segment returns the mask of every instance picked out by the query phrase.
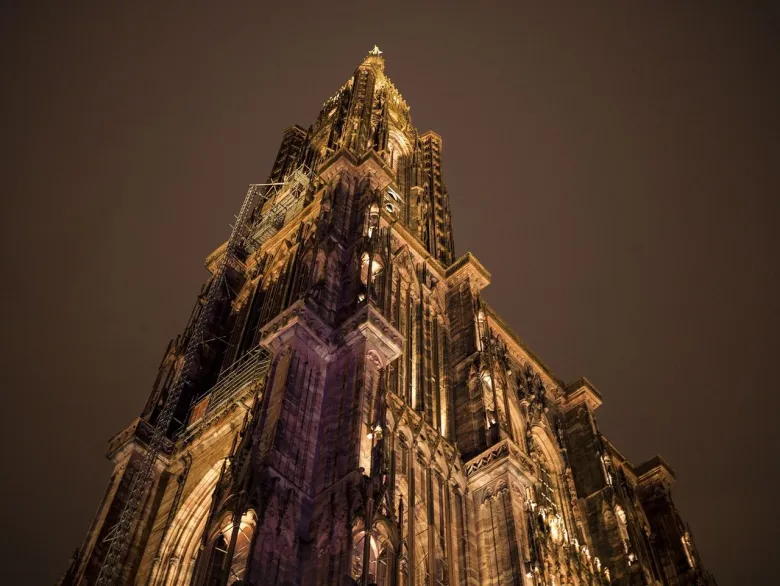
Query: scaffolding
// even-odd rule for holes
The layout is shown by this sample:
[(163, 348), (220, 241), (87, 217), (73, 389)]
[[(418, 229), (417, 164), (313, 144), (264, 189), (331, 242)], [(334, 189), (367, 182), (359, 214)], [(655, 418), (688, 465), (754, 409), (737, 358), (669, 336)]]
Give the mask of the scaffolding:
[[(168, 441), (166, 435), (183, 390), (189, 384), (187, 374), (194, 363), (204, 339), (209, 322), (213, 315), (221, 285), (225, 277), (227, 267), (235, 263), (237, 252), (248, 245), (253, 233), (248, 228), (248, 219), (255, 203), (263, 207), (276, 193), (279, 187), (284, 193), (287, 183), (254, 184), (250, 185), (234, 224), (224, 252), (219, 259), (202, 310), (194, 324), (185, 351), (181, 368), (169, 392), (152, 432), (147, 451), (142, 460), (133, 464), (136, 468), (131, 481), (128, 497), (117, 524), (108, 531), (105, 541), (111, 543), (100, 570), (97, 581), (97, 586), (110, 586), (116, 584), (121, 575), (122, 566), (130, 548), (134, 528), (140, 517), (143, 502), (153, 482), (155, 464)], [(249, 383), (264, 376), (267, 372), (270, 361), (267, 351), (257, 349), (233, 370), (223, 376), (214, 388), (218, 394), (213, 409), (226, 402)], [(302, 180), (293, 173), (294, 190), (301, 190)], [(266, 220), (262, 216), (260, 225)]]
[(259, 222), (253, 226), (249, 235), (250, 246), (254, 249), (259, 249), (263, 243), (279, 231), (287, 222), (291, 218), (302, 210), (306, 202), (305, 197), (312, 183), (313, 172), (303, 163), (292, 172), (281, 186), (273, 190), (273, 196), (269, 191), (270, 208), (264, 212)]
[[(264, 381), (270, 367), (272, 358), (271, 353), (259, 346), (247, 352), (222, 373), (214, 386), (205, 394), (195, 401), (190, 409), (189, 423), (174, 435), (176, 441), (186, 441), (221, 415), (232, 406), (251, 396), (261, 398), (257, 392), (257, 385)], [(244, 402), (245, 407), (249, 404)]]
[(259, 346), (253, 350), (247, 353), (227, 369), (210, 392), (209, 401), (206, 414), (211, 414), (240, 395), (242, 390), (265, 375), (270, 365), (270, 355), (267, 350)]

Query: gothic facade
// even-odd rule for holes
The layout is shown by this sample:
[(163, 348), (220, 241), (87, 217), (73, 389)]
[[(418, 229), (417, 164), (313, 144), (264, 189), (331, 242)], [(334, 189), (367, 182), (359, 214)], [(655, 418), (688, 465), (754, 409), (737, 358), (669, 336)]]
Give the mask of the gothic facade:
[[(61, 584), (235, 585), (541, 586), (628, 584), (693, 585), (714, 583), (703, 569), (688, 528), (670, 497), (675, 474), (659, 456), (634, 466), (600, 433), (594, 414), (602, 398), (589, 381), (560, 382), (481, 297), (491, 275), (472, 254), (455, 255), (448, 193), (442, 178), (442, 138), (434, 132), (419, 133), (412, 124), (408, 106), (384, 72), (384, 57), (375, 47), (336, 94), (326, 101), (313, 125), (286, 130), (267, 185), (260, 186), (237, 236), (206, 259), (212, 276), (201, 291), (186, 330), (167, 346), (149, 401), (138, 418), (108, 443), (114, 471), (90, 530)], [(140, 495), (134, 516), (127, 513), (132, 494)], [(105, 564), (114, 563), (112, 579), (105, 579)], [(148, 479), (141, 479), (144, 461), (150, 462)], [(128, 544), (109, 555), (120, 539)]]

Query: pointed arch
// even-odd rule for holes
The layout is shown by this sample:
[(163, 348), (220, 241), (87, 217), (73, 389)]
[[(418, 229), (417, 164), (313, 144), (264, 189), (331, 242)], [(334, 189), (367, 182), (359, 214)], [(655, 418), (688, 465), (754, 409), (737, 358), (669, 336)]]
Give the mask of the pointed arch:
[(204, 475), (186, 499), (174, 517), (169, 530), (161, 546), (160, 553), (160, 561), (150, 581), (151, 586), (186, 586), (190, 581), (211, 506), (213, 493), (220, 475), (223, 460), (218, 460)]
[(534, 425), (531, 429), (531, 433), (534, 440), (534, 444), (540, 451), (546, 461), (553, 469), (556, 474), (562, 473), (564, 469), (564, 462), (557, 445), (556, 440), (549, 429), (540, 425)]
[[(364, 520), (361, 516), (353, 523), (353, 548), (351, 558), (350, 573), (353, 579), (359, 582), (365, 569), (369, 575), (369, 582), (378, 586), (392, 586), (398, 539), (396, 530), (388, 520), (381, 517), (374, 522), (370, 531), (366, 533)], [(364, 560), (366, 548), (366, 539), (368, 539), (368, 561)]]
[(412, 285), (412, 289), (415, 290), (419, 288), (419, 281), (413, 257), (409, 250), (407, 245), (403, 245), (396, 253), (393, 262), (396, 268), (396, 271), (402, 276), (400, 277)]
[(284, 240), (276, 249), (266, 263), (266, 269), (262, 281), (264, 286), (278, 278), (282, 272), (286, 263), (293, 251), (294, 245), (288, 240)]

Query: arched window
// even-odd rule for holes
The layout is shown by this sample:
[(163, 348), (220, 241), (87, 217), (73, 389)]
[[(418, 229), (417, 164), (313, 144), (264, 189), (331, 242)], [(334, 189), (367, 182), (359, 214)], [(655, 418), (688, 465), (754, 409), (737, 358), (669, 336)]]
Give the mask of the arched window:
[(227, 585), (240, 584), (245, 577), (256, 521), (256, 517), (253, 511), (248, 511), (241, 518), (236, 535), (236, 540), (231, 559), (228, 563), (227, 557), (230, 552), (230, 544), (234, 531), (234, 523), (228, 519), (213, 540), (206, 585), (211, 586), (219, 586), (227, 563), (229, 564)]
[(379, 255), (374, 255), (372, 259), (365, 251), (361, 257), (360, 277), (361, 281), (368, 293), (370, 299), (376, 302), (381, 302), (382, 294), (383, 273), (384, 267)]
[[(236, 537), (236, 542), (230, 567), (229, 577), (227, 583), (229, 586), (243, 579), (245, 575), (250, 555), (251, 545), (256, 523), (256, 518), (253, 511), (248, 511), (241, 518)], [(225, 531), (233, 532), (233, 523)]]
[[(368, 572), (368, 582), (377, 586), (390, 586), (392, 575), (393, 551), (392, 545), (388, 537), (380, 527), (375, 526), (369, 535), (361, 528), (354, 534), (353, 545), (351, 575), (354, 580), (360, 582), (364, 571)], [(369, 543), (367, 568), (364, 568), (364, 558), (367, 538)]]
[(361, 257), (361, 280), (364, 285), (367, 284), (368, 280), (369, 264), (372, 266), (370, 267), (372, 279), (382, 272), (384, 268), (380, 258), (375, 255), (371, 260), (368, 253), (365, 251)]
[(403, 200), (401, 196), (392, 187), (388, 186), (387, 188), (386, 195), (384, 201), (384, 209), (389, 213), (393, 215), (400, 211)]
[(560, 511), (556, 487), (556, 483), (553, 475), (544, 461), (539, 461), (539, 493), (542, 518), (549, 528), (550, 534), (554, 542), (559, 543), (568, 539), (568, 534)]
[(465, 584), (467, 572), (467, 559), (466, 555), (467, 547), (468, 533), (465, 526), (465, 511), (463, 498), (459, 488), (454, 489), (454, 507), (455, 519), (456, 541), (456, 546), (455, 550), (458, 567), (458, 584)]
[(312, 250), (308, 250), (301, 258), (298, 262), (297, 274), (292, 288), (293, 296), (291, 299), (296, 299), (304, 295), (312, 283), (310, 278), (313, 274), (313, 261), (314, 255)]
[(540, 487), (541, 505), (547, 508), (551, 514), (558, 515), (558, 508), (554, 482), (549, 470), (544, 462), (539, 462), (540, 478)]
[(213, 542), (211, 556), (209, 562), (209, 569), (206, 584), (206, 586), (219, 586), (225, 559), (228, 549), (228, 544), (223, 533), (219, 533)]
[(380, 212), (379, 207), (376, 203), (372, 203), (368, 208), (366, 215), (366, 226), (365, 233), (370, 239), (373, 234), (375, 230), (379, 227), (379, 222)]

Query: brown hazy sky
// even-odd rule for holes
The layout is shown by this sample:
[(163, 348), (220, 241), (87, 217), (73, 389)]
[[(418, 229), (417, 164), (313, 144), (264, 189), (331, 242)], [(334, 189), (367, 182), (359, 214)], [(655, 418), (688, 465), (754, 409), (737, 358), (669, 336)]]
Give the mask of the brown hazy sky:
[(780, 17), (776, 3), (646, 2), (497, 3), (309, 2), (258, 3), (156, 3), (6, 2), (0, 7), (3, 230), (2, 377), (4, 472), (2, 476), (2, 583), (49, 584), (66, 568), (70, 553), (84, 537), (109, 477), (105, 441), (139, 414), (167, 340), (182, 329), (204, 276), (203, 257), (225, 238), (248, 183), (266, 178), (285, 126), (312, 123), (322, 102), (340, 86), (375, 42), (386, 53), (388, 73), (411, 106), (417, 128), (437, 130), (444, 138), (444, 176), (451, 195), (457, 253), (472, 251), (494, 275), (485, 297), (563, 380), (587, 375), (605, 396), (597, 417), (603, 432), (636, 464), (660, 451), (677, 472), (676, 500), (720, 586), (775, 584), (779, 525), (775, 494), (778, 473), (778, 216), (780, 139)]

